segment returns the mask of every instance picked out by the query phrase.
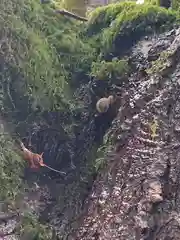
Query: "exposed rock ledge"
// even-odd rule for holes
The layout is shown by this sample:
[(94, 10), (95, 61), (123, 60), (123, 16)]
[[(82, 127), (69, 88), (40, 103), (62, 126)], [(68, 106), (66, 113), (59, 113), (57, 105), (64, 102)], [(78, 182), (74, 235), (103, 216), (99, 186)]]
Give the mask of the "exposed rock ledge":
[[(84, 240), (129, 240), (138, 239), (151, 240), (156, 239), (161, 240), (176, 239), (180, 239), (180, 139), (180, 65), (179, 61), (180, 55), (180, 28), (162, 35), (148, 39), (146, 38), (138, 43), (132, 50), (131, 56), (133, 61), (140, 64), (145, 67), (148, 75), (142, 76), (140, 80), (138, 73), (133, 74), (129, 80), (130, 84), (126, 91), (126, 100), (121, 108), (117, 117), (113, 123), (112, 128), (113, 134), (116, 139), (114, 150), (106, 156), (107, 165), (96, 181), (87, 203), (87, 211), (81, 225), (73, 239)], [(154, 126), (157, 127), (154, 138), (149, 128)], [(154, 120), (158, 125), (152, 125)]]

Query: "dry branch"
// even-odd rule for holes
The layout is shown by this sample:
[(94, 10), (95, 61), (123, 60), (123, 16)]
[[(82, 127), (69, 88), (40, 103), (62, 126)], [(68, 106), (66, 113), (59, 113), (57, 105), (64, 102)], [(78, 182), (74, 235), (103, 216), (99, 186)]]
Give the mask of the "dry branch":
[(73, 18), (77, 20), (83, 21), (85, 21), (83, 22), (88, 21), (88, 19), (80, 16), (78, 15), (63, 9), (64, 10), (55, 10), (55, 12), (60, 14), (64, 16), (67, 16)]

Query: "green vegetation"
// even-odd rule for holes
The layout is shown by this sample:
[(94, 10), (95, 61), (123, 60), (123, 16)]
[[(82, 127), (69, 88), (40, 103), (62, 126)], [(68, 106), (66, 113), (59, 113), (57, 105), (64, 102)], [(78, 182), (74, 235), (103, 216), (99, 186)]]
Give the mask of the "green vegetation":
[(61, 1), (63, 2), (62, 5), (64, 8), (81, 16), (85, 16), (86, 14), (86, 1), (82, 0), (64, 0), (66, 1)]
[(162, 31), (168, 28), (171, 28), (174, 23), (177, 19), (177, 15), (173, 11), (164, 9), (160, 7), (147, 4), (138, 5), (134, 2), (124, 2), (122, 3), (112, 4), (105, 7), (96, 9), (92, 14), (87, 30), (88, 34), (96, 39), (100, 38), (98, 42), (100, 43), (99, 49), (101, 49), (101, 54), (116, 56), (121, 55), (123, 51), (132, 46), (132, 44), (146, 34), (149, 34), (155, 32)]
[(105, 156), (106, 158), (105, 154), (107, 147), (108, 146), (104, 145), (100, 147), (99, 148), (97, 152), (97, 157), (95, 161), (95, 169), (97, 173), (101, 168), (105, 166), (106, 162), (105, 161)]
[[(20, 217), (18, 221), (15, 229), (17, 234), (21, 236), (22, 238), (36, 240), (34, 239), (43, 240), (47, 240), (52, 239), (52, 231), (49, 226), (43, 225), (38, 221), (38, 216), (34, 215), (35, 214), (29, 212), (30, 209), (28, 208), (22, 212), (21, 207), (22, 203), (24, 207), (25, 201), (23, 204), (23, 197), (22, 197), (25, 192), (25, 184), (22, 180), (23, 174), (23, 170), (25, 166), (25, 163), (18, 153), (18, 150), (14, 143), (7, 133), (1, 131), (0, 140), (0, 184), (1, 182), (0, 189), (0, 197), (1, 205), (3, 202), (4, 206), (3, 211), (8, 211), (8, 209), (16, 213), (20, 208)], [(20, 200), (20, 202), (17, 201)], [(2, 206), (1, 209), (2, 212)]]
[(108, 158), (106, 157), (108, 150), (109, 152), (112, 148), (113, 150), (113, 139), (111, 134), (109, 130), (105, 135), (103, 139), (103, 141), (102, 145), (98, 148), (95, 161), (95, 171), (97, 172), (101, 169), (107, 164), (106, 159)]
[(180, 11), (180, 4), (179, 0), (174, 0), (170, 1), (172, 2), (172, 7), (175, 11), (176, 10)]
[(166, 72), (168, 71), (166, 70), (172, 67), (172, 62), (171, 58), (173, 57), (174, 53), (173, 51), (167, 51), (168, 50), (161, 52), (161, 53), (158, 59), (152, 62), (152, 64), (151, 68), (147, 69), (147, 73), (149, 74), (158, 73), (162, 75), (163, 75), (164, 70)]
[[(0, 13), (1, 34), (0, 55), (1, 59), (0, 66), (1, 71), (0, 80), (0, 104), (1, 110), (7, 117), (10, 111), (14, 113), (20, 111), (17, 117), (26, 119), (28, 115), (33, 113), (35, 109), (39, 106), (41, 111), (46, 110), (70, 111), (70, 109), (73, 93), (73, 88), (79, 85), (80, 81), (86, 81), (87, 75), (91, 68), (91, 63), (94, 58), (94, 52), (86, 40), (81, 40), (79, 35), (80, 33), (80, 26), (75, 22), (53, 12), (53, 6), (41, 5), (39, 1), (33, 0), (18, 0), (6, 1), (2, 0), (0, 4), (1, 8)], [(24, 188), (22, 180), (23, 172), (25, 163), (18, 154), (11, 138), (0, 131), (0, 141), (1, 159), (0, 163), (1, 167), (0, 176), (1, 183), (0, 190), (0, 201), (7, 201), (11, 205), (15, 205), (20, 192), (23, 192)], [(28, 219), (29, 223), (24, 218), (20, 223), (20, 229), (22, 234), (30, 232), (31, 240), (34, 234), (34, 239), (52, 239), (48, 235), (46, 230), (40, 223), (38, 226), (38, 218), (34, 219), (31, 215)], [(17, 122), (20, 119), (10, 119)]]
[(112, 4), (103, 7), (99, 7), (91, 13), (89, 22), (87, 27), (87, 31), (90, 36), (98, 33), (105, 28), (109, 27), (110, 25), (118, 16), (123, 14), (123, 12), (131, 11), (137, 7), (136, 3), (132, 1), (133, 2), (127, 2)]
[(23, 171), (22, 171), (24, 166), (23, 162), (21, 158), (18, 154), (14, 145), (11, 138), (7, 135), (3, 135), (3, 132), (1, 132), (0, 139), (0, 181), (1, 185), (0, 190), (0, 200), (3, 201), (7, 202), (14, 201), (16, 198), (21, 189), (22, 180), (21, 179)]
[(144, 2), (147, 4), (155, 5), (159, 6), (160, 4), (159, 0), (145, 0)]
[[(34, 113), (38, 106), (43, 113), (43, 110), (60, 112), (81, 111), (84, 106), (84, 102), (79, 100), (79, 106), (73, 97), (74, 91), (83, 83), (87, 83), (92, 75), (97, 80), (106, 80), (110, 85), (114, 83), (120, 85), (123, 81), (127, 81), (127, 76), (131, 70), (125, 56), (123, 56), (124, 51), (133, 45), (138, 39), (147, 34), (164, 30), (171, 27), (178, 19), (178, 14), (173, 11), (164, 9), (149, 3), (137, 6), (135, 2), (126, 2), (108, 5), (108, 6), (96, 9), (91, 15), (87, 24), (83, 24), (54, 13), (55, 6), (51, 4), (49, 5), (42, 5), (39, 1), (33, 0), (2, 0), (0, 4), (0, 23), (1, 27), (0, 32), (1, 36), (0, 53), (1, 60), (0, 65), (1, 72), (0, 77), (0, 108), (3, 113), (9, 114), (9, 110), (13, 112), (20, 111), (19, 117), (24, 114), (24, 120), (30, 114)], [(24, 164), (17, 152), (12, 140), (9, 136), (0, 135), (1, 164), (0, 179), (1, 184), (0, 193), (0, 200), (15, 201), (18, 194), (22, 186), (22, 182), (21, 177), (23, 173)], [(22, 234), (28, 233), (38, 239), (50, 239), (45, 227), (38, 223), (37, 217), (32, 216), (25, 217), (21, 225)], [(88, 148), (90, 163), (87, 160), (82, 167), (87, 171), (95, 167), (97, 172), (103, 163), (105, 150), (112, 144), (105, 142), (103, 146), (96, 153), (97, 145), (92, 151)], [(66, 189), (67, 193), (72, 192), (72, 199), (76, 193), (78, 188), (73, 181), (73, 191), (69, 188)], [(71, 127), (76, 124), (70, 119), (68, 123), (69, 135), (72, 133)], [(58, 119), (59, 124), (66, 125)], [(96, 155), (98, 160), (92, 159)], [(157, 71), (158, 69), (152, 69), (152, 71)], [(66, 200), (69, 197), (63, 196)], [(72, 9), (72, 5), (67, 8)]]
[[(7, 106), (14, 109), (27, 108), (28, 103), (30, 108), (36, 109), (37, 105), (46, 110), (55, 109), (66, 109), (72, 99), (72, 88), (77, 87), (82, 83), (88, 80), (88, 76), (91, 71), (91, 63), (97, 60), (97, 55), (99, 52), (102, 58), (104, 54), (113, 52), (117, 55), (121, 53), (122, 49), (128, 47), (132, 42), (136, 40), (136, 36), (140, 36), (147, 33), (164, 28), (166, 26), (170, 27), (176, 19), (176, 15), (172, 12), (155, 6), (147, 5), (137, 5), (133, 2), (126, 2), (108, 5), (107, 7), (98, 8), (93, 12), (87, 27), (88, 38), (80, 33), (80, 29), (85, 29), (83, 25), (54, 13), (53, 6), (43, 5), (36, 1), (27, 1), (21, 0), (5, 1), (3, 0), (1, 4), (1, 20), (0, 18), (2, 39), (1, 50), (1, 97)], [(94, 63), (92, 71), (94, 75), (94, 65), (96, 69), (99, 63)], [(112, 63), (108, 63), (107, 69), (112, 68)], [(114, 68), (120, 63), (116, 63)], [(22, 98), (17, 100), (17, 96)], [(3, 102), (0, 107), (4, 107)]]
[(52, 233), (51, 229), (47, 226), (40, 224), (37, 217), (35, 215), (28, 213), (26, 213), (21, 220), (20, 226), (19, 230), (18, 228), (17, 230), (22, 238), (25, 239), (29, 239), (36, 240), (34, 239), (43, 240), (47, 240), (52, 239)]
[(99, 62), (93, 62), (92, 67), (92, 71), (91, 73), (96, 79), (100, 80), (104, 80), (109, 81), (110, 84), (116, 83), (117, 84), (121, 84), (121, 80), (125, 78), (127, 78), (127, 74), (128, 74), (130, 69), (129, 68), (127, 60), (121, 59), (123, 60), (113, 59), (112, 62), (101, 61)]
[[(1, 4), (1, 20), (0, 18), (2, 40), (1, 49), (1, 69), (2, 67), (1, 77), (3, 85), (8, 85), (9, 93), (11, 93), (11, 89), (15, 88), (16, 90), (12, 99), (16, 98), (17, 95), (28, 97), (35, 107), (38, 105), (45, 109), (58, 109), (64, 107), (64, 102), (71, 98), (70, 78), (72, 80), (84, 72), (88, 71), (89, 63), (93, 54), (88, 45), (82, 42), (78, 36), (78, 25), (71, 21), (53, 12), (53, 8), (49, 6), (44, 6), (36, 1), (12, 0), (14, 1), (3, 1)], [(6, 92), (4, 91), (5, 98), (8, 98)], [(18, 103), (14, 102), (15, 107), (18, 107)]]
[[(168, 5), (169, 3), (169, 1), (167, 0), (145, 0), (145, 3), (154, 5), (161, 6), (159, 5), (163, 3), (164, 5)], [(179, 0), (171, 0), (170, 3), (171, 1), (171, 5), (172, 9), (177, 10), (179, 10), (180, 6), (180, 4)]]

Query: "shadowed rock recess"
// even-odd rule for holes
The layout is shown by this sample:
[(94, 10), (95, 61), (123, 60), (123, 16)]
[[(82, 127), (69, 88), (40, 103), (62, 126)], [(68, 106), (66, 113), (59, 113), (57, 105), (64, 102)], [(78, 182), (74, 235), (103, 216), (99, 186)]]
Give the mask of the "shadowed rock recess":
[(159, 240), (180, 239), (180, 217), (179, 215), (180, 207), (180, 114), (180, 28), (155, 37), (147, 37), (138, 42), (136, 46), (131, 49), (130, 60), (138, 69), (144, 67), (146, 73), (142, 75), (142, 70), (132, 74), (129, 79), (129, 85), (124, 91), (126, 94), (126, 102), (122, 105), (116, 118), (113, 122), (111, 130), (114, 137), (115, 146), (112, 150), (107, 152), (105, 159), (106, 165), (96, 180), (92, 191), (86, 204), (87, 212), (82, 220), (81, 226), (74, 237), (74, 239), (89, 240), (127, 240), (136, 239), (153, 240), (157, 239)]

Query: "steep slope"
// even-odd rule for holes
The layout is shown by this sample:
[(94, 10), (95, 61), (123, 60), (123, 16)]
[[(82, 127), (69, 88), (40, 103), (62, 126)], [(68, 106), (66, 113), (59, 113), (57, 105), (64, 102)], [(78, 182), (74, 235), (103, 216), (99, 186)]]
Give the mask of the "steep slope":
[(117, 116), (112, 125), (111, 136), (112, 150), (108, 152), (105, 158), (105, 166), (95, 183), (92, 191), (87, 202), (87, 213), (83, 220), (82, 226), (73, 239), (89, 240), (96, 239), (101, 239), (105, 240), (114, 239), (118, 240), (137, 239), (152, 240), (179, 239), (179, 163), (179, 148), (180, 144), (179, 131), (180, 84), (179, 80), (180, 72), (180, 67), (179, 63), (180, 55), (180, 28), (158, 36), (142, 39), (132, 50), (130, 58), (133, 63), (139, 70), (139, 65), (145, 69), (132, 74), (129, 79), (129, 85), (124, 91), (121, 102), (121, 107)]
[[(78, 227), (79, 216), (83, 209), (84, 203), (92, 184), (98, 173), (100, 164), (95, 161), (98, 154), (104, 151), (101, 147), (97, 153), (98, 146), (102, 143), (103, 137), (117, 113), (118, 108), (95, 118), (97, 99), (110, 94), (116, 94), (116, 86), (120, 93), (126, 89), (137, 90), (139, 82), (135, 84), (131, 74), (137, 72), (136, 60), (130, 59), (128, 55), (133, 45), (146, 34), (155, 34), (173, 26), (178, 21), (178, 16), (175, 12), (148, 5), (138, 6), (133, 2), (119, 4), (97, 9), (92, 15), (87, 25), (77, 23), (54, 13), (54, 6), (43, 5), (36, 1), (13, 0), (0, 2), (1, 26), (1, 60), (0, 64), (1, 70), (1, 112), (3, 116), (3, 122), (7, 123), (6, 133), (3, 137), (10, 135), (12, 139), (8, 142), (2, 141), (2, 170), (0, 178), (4, 180), (3, 185), (8, 184), (0, 200), (11, 202), (11, 210), (16, 211), (15, 234), (17, 238), (22, 237), (36, 239), (49, 239), (53, 238), (68, 239), (70, 234)], [(43, 169), (36, 173), (27, 168), (23, 173), (24, 165), (17, 150), (15, 143), (19, 138), (34, 152), (44, 152), (44, 161), (51, 166), (66, 173), (65, 176)], [(150, 71), (157, 71), (157, 63)], [(8, 154), (4, 153), (7, 148)]]
[[(48, 175), (49, 172), (43, 169), (37, 173), (24, 169), (26, 165), (20, 154), (16, 139), (21, 139), (32, 150), (36, 152), (44, 150), (45, 154), (45, 162), (50, 162), (50, 164), (59, 169), (65, 165), (66, 169), (71, 169), (70, 150), (68, 144), (74, 136), (72, 125), (77, 122), (73, 119), (73, 115), (80, 106), (75, 104), (75, 100), (73, 96), (74, 89), (80, 85), (80, 81), (76, 81), (81, 77), (81, 81), (88, 79), (87, 75), (93, 56), (93, 49), (85, 42), (81, 41), (79, 34), (80, 24), (54, 13), (54, 6), (43, 5), (38, 1), (12, 0), (14, 1), (1, 1), (0, 6), (0, 22), (1, 26), (0, 33), (0, 68), (1, 72), (0, 77), (0, 106), (1, 112), (0, 147), (1, 151), (0, 194), (0, 201), (2, 201), (0, 211), (1, 217), (0, 222), (1, 226), (0, 237), (3, 237), (1, 230), (5, 230), (5, 234), (7, 234), (4, 222), (8, 222), (8, 227), (10, 226), (13, 231), (10, 235), (15, 233), (18, 237), (25, 234), (25, 239), (29, 233), (32, 238), (44, 239), (48, 239), (51, 234), (51, 228), (47, 229), (38, 220), (40, 214), (48, 205), (48, 200), (52, 198), (48, 185), (55, 185), (55, 180), (53, 183)], [(41, 186), (36, 188), (35, 182), (41, 180)], [(55, 174), (55, 178), (62, 180), (62, 176)], [(11, 224), (11, 213), (12, 219), (15, 223)]]

